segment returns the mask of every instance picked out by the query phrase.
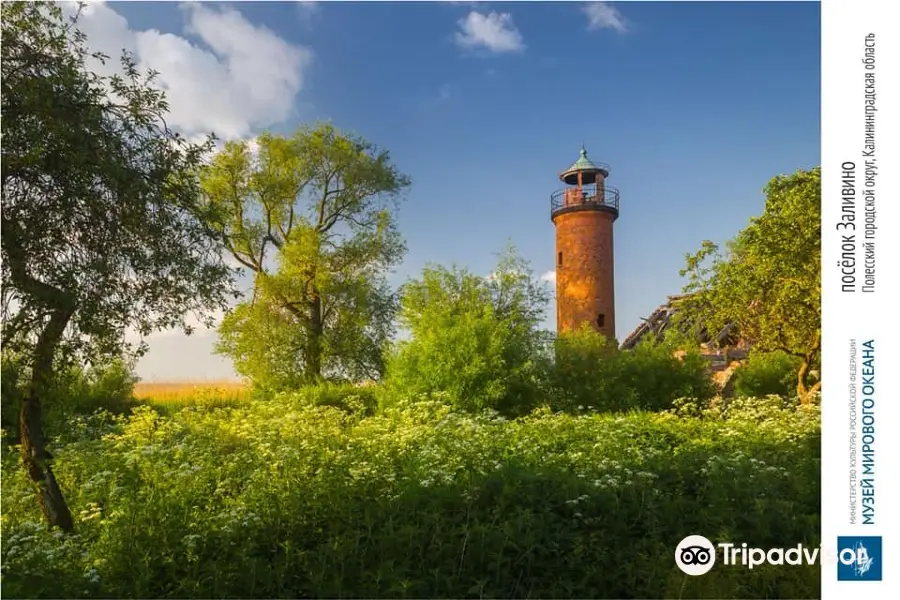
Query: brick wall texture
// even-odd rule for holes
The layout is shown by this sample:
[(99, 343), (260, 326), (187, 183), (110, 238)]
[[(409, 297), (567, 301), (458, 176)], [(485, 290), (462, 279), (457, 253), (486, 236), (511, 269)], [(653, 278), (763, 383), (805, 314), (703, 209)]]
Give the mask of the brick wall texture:
[(562, 333), (576, 329), (583, 323), (588, 323), (596, 330), (611, 338), (615, 337), (613, 226), (613, 215), (605, 211), (588, 209), (556, 215), (554, 221), (556, 228), (556, 251), (557, 331)]

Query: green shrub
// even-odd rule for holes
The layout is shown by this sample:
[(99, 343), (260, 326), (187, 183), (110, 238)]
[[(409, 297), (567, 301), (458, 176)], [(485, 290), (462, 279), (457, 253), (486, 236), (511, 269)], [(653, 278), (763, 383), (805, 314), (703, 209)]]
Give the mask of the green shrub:
[(666, 413), (567, 415), (543, 411), (515, 420), (459, 413), (438, 402), (416, 402), (361, 420), (335, 408), (302, 406), (293, 398), (282, 397), (232, 408), (181, 411), (169, 419), (143, 407), (127, 418), (72, 417), (70, 430), (82, 438), (53, 444), (57, 473), (77, 521), (77, 536), (46, 531), (19, 459), (6, 453), (3, 462), (3, 592), (10, 597), (547, 597), (814, 598), (819, 596), (819, 567), (716, 568), (704, 577), (686, 577), (673, 562), (674, 547), (688, 533), (766, 548), (819, 543), (819, 406), (792, 406), (776, 398), (734, 400), (726, 406)]
[[(86, 369), (76, 366), (68, 368), (57, 374), (50, 394), (41, 400), (49, 433), (65, 427), (65, 422), (68, 417), (75, 414), (86, 415), (101, 410), (114, 414), (124, 414), (137, 404), (132, 393), (138, 379), (122, 360), (113, 360), (107, 363), (95, 365)], [(19, 358), (4, 354), (2, 364), (2, 426), (8, 438), (15, 439), (18, 434), (18, 412), (30, 372)]]
[(675, 357), (671, 348), (663, 344), (644, 343), (629, 351), (619, 351), (615, 342), (597, 334), (587, 326), (577, 331), (558, 337), (555, 344), (555, 357), (547, 376), (549, 402), (552, 409), (570, 412), (595, 411), (660, 410), (671, 408), (673, 400), (685, 397), (706, 401), (714, 395), (715, 389), (707, 373), (707, 364), (698, 353), (688, 353), (682, 358)]
[(508, 249), (491, 277), (482, 277), (461, 269), (426, 268), (420, 279), (407, 283), (403, 289), (400, 317), (402, 325), (411, 332), (411, 338), (399, 343), (388, 360), (386, 384), (396, 398), (440, 395), (456, 409), (470, 412), (493, 410), (508, 416), (525, 415), (541, 401), (540, 388), (541, 363), (544, 359), (547, 334), (539, 329), (547, 299), (547, 289), (533, 277), (525, 262), (516, 257), (513, 249)]
[(735, 379), (734, 390), (736, 395), (753, 397), (773, 394), (789, 398), (796, 397), (797, 380), (801, 359), (779, 351), (766, 353), (758, 352), (752, 353), (746, 363), (738, 368), (734, 374)]
[(113, 360), (107, 363), (92, 366), (86, 369), (73, 367), (65, 371), (57, 377), (54, 390), (47, 404), (48, 410), (60, 410), (66, 414), (90, 414), (98, 410), (103, 410), (115, 414), (127, 413), (136, 404), (133, 393), (138, 378), (122, 360)]
[(394, 398), (408, 398), (439, 395), (456, 409), (474, 413), (486, 410), (495, 410), (508, 416), (525, 414), (539, 402), (540, 397), (538, 358), (532, 355), (490, 314), (480, 318), (460, 321), (430, 339), (423, 336), (401, 344), (388, 361), (388, 375), (386, 383)]
[(3, 352), (0, 370), (0, 419), (4, 433), (11, 439), (16, 439), (18, 430), (19, 410), (21, 404), (22, 390), (25, 383), (24, 378), (27, 374), (19, 357), (7, 352)]
[(319, 384), (304, 386), (299, 391), (282, 393), (279, 397), (295, 401), (304, 406), (315, 407), (332, 407), (341, 410), (350, 415), (365, 416), (371, 416), (377, 411), (379, 404), (377, 392), (374, 386), (359, 386), (347, 383), (324, 382)]

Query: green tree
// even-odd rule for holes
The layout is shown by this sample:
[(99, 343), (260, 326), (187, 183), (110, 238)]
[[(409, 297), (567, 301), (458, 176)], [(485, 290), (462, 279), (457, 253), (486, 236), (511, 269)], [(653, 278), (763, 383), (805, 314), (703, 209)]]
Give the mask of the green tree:
[(255, 153), (246, 142), (229, 142), (204, 171), (202, 182), (209, 205), (215, 212), (214, 227), (231, 256), (254, 275), (253, 297), (227, 316), (221, 325), (218, 351), (234, 359), (236, 369), (262, 387), (276, 390), (329, 377), (377, 378), (383, 370), (383, 350), (392, 333), (397, 301), (386, 282), (387, 271), (401, 260), (405, 249), (391, 213), (401, 192), (410, 181), (391, 164), (388, 153), (359, 138), (342, 133), (327, 123), (301, 129), (289, 137), (266, 134), (258, 138)]
[(552, 409), (573, 412), (593, 409), (598, 411), (657, 410), (669, 409), (678, 398), (692, 398), (704, 403), (714, 395), (715, 389), (706, 372), (707, 363), (695, 349), (677, 358), (671, 345), (651, 339), (644, 340), (629, 350), (618, 350), (616, 342), (596, 333), (587, 323), (581, 328), (559, 335), (554, 342), (554, 360), (546, 378), (550, 396), (548, 403)]
[(153, 74), (140, 74), (128, 54), (122, 57), (122, 74), (106, 78), (88, 70), (84, 37), (53, 3), (4, 3), (2, 29), (2, 223), (3, 347), (25, 353), (30, 374), (20, 410), (20, 438), (25, 469), (36, 485), (41, 509), (50, 524), (70, 531), (73, 520), (56, 480), (42, 430), (42, 403), (52, 387), (54, 372), (65, 359), (91, 360), (121, 351), (126, 327), (133, 326), (143, 334), (181, 324), (187, 310), (203, 315), (225, 304), (231, 273), (206, 225), (195, 171), (211, 144), (191, 145), (165, 127), (165, 96), (152, 86)]
[(742, 337), (760, 352), (781, 351), (799, 359), (796, 380), (797, 393), (802, 402), (808, 402), (821, 385), (820, 381), (812, 382), (811, 371), (819, 366), (821, 345), (821, 318), (820, 167), (773, 178), (765, 188), (766, 200), (764, 212), (728, 243), (723, 253), (715, 243), (707, 241), (696, 254), (687, 256), (686, 268), (681, 272), (690, 278), (685, 290), (693, 295), (685, 301), (682, 317), (702, 325), (709, 331), (720, 331), (726, 324), (733, 323)]
[(455, 406), (469, 412), (491, 408), (506, 414), (519, 414), (530, 409), (536, 397), (542, 361), (546, 355), (548, 336), (539, 330), (549, 298), (549, 292), (544, 284), (535, 279), (528, 265), (511, 246), (504, 251), (494, 272), (488, 277), (481, 277), (461, 268), (427, 267), (419, 279), (408, 282), (402, 289), (400, 325), (411, 334), (411, 339), (399, 343), (389, 363), (387, 380), (389, 389), (401, 395), (410, 396), (423, 393), (446, 392)]
[(745, 364), (741, 365), (734, 373), (734, 392), (736, 396), (755, 397), (763, 397), (769, 395), (778, 395), (784, 397), (792, 397), (796, 390), (797, 372), (801, 361), (799, 357), (788, 355), (780, 351), (773, 352), (753, 352)]

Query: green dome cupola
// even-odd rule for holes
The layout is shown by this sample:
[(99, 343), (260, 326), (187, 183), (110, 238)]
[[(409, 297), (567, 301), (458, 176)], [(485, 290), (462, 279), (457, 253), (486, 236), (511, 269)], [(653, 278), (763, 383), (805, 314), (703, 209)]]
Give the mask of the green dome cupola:
[[(609, 166), (604, 163), (598, 163), (588, 159), (586, 148), (582, 145), (579, 159), (559, 175), (562, 181), (568, 185), (591, 184), (601, 181), (609, 176)], [(579, 183), (579, 174), (581, 175)]]

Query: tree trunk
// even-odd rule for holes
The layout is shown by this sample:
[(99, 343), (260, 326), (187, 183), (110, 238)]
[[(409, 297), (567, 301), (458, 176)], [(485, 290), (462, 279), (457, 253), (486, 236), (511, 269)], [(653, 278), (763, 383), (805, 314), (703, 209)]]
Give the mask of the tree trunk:
[(801, 398), (801, 404), (810, 404), (815, 393), (821, 389), (821, 381), (817, 381), (812, 387), (808, 389), (806, 397)]
[(321, 296), (314, 290), (309, 307), (309, 326), (307, 346), (307, 361), (306, 368), (308, 381), (313, 382), (321, 379), (322, 373), (322, 361), (323, 347), (322, 343), (324, 334), (324, 324), (322, 316), (322, 305)]
[(803, 401), (807, 394), (806, 379), (810, 366), (808, 361), (804, 359), (798, 372), (797, 385), (797, 389), (796, 389), (798, 397)]
[(813, 394), (821, 388), (821, 381), (816, 382), (812, 387), (808, 388), (806, 381), (811, 365), (811, 360), (808, 358), (804, 358), (798, 373), (797, 393), (801, 404), (809, 404), (812, 400)]
[(52, 469), (52, 455), (46, 450), (42, 422), (42, 412), (41, 399), (46, 396), (51, 387), (53, 378), (53, 360), (60, 340), (73, 311), (70, 307), (54, 311), (49, 321), (41, 333), (35, 346), (31, 380), (24, 396), (20, 412), (20, 440), (25, 470), (36, 485), (38, 501), (44, 516), (51, 527), (57, 527), (69, 533), (73, 530), (73, 519)]
[(72, 516), (59, 487), (52, 469), (52, 457), (45, 447), (42, 419), (41, 399), (47, 396), (53, 382), (53, 364), (59, 344), (76, 307), (76, 301), (67, 293), (32, 276), (28, 271), (28, 256), (24, 249), (25, 232), (20, 224), (5, 214), (0, 222), (2, 244), (13, 287), (47, 310), (49, 318), (38, 336), (33, 352), (31, 379), (23, 397), (20, 413), (20, 428), (19, 437), (25, 470), (36, 486), (39, 505), (50, 526), (71, 532), (73, 528)]

